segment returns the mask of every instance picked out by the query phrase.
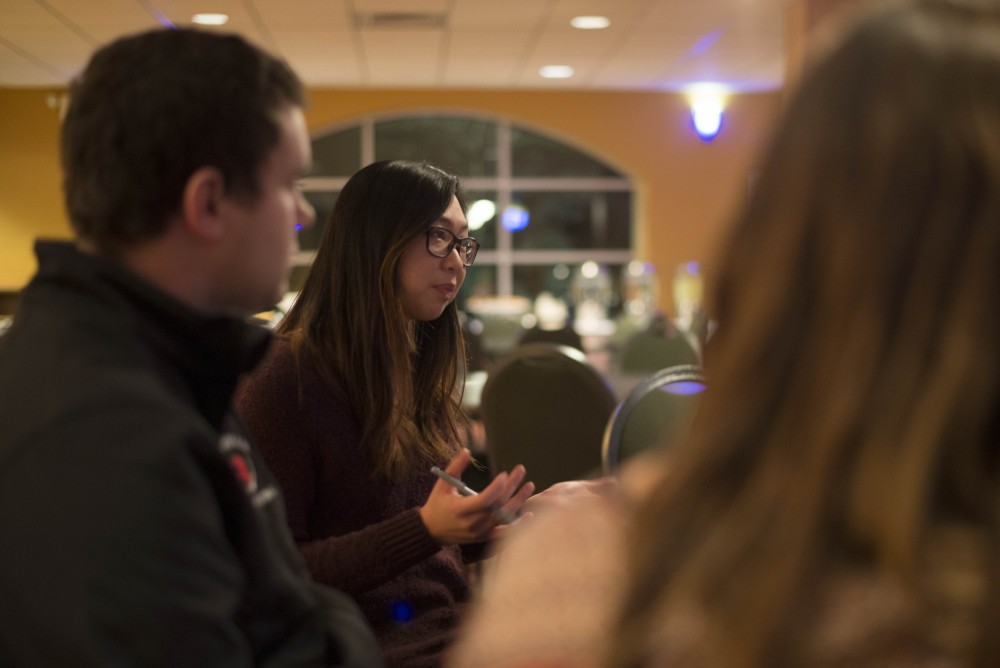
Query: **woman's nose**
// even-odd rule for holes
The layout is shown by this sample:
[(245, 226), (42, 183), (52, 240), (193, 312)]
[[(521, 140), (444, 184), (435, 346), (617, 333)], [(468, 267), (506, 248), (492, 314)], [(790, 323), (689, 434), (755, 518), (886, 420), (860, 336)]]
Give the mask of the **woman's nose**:
[(462, 250), (457, 244), (448, 254), (445, 259), (450, 265), (454, 264), (461, 268), (465, 267), (462, 255)]

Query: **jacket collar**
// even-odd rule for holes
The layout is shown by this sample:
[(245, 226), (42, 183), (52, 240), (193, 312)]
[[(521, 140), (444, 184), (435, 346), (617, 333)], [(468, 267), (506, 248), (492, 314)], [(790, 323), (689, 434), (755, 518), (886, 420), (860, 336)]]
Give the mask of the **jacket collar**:
[(252, 369), (265, 355), (271, 340), (270, 331), (241, 317), (207, 314), (182, 303), (113, 260), (81, 252), (68, 242), (40, 241), (35, 244), (40, 269), (34, 283), (72, 279), (73, 283), (110, 307), (127, 312), (140, 337), (168, 372), (172, 369), (182, 387), (186, 387), (205, 416), (218, 428), (227, 410), (240, 375)]

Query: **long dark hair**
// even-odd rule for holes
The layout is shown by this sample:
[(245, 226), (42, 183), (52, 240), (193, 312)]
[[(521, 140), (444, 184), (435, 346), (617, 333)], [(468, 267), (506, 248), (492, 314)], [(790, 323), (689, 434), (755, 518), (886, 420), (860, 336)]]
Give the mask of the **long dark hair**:
[[(1000, 408), (1000, 182), (1000, 12), (994, 2), (927, 0), (884, 7), (855, 26), (804, 79), (776, 130), (753, 193), (724, 252), (712, 312), (721, 324), (707, 351), (712, 380), (689, 440), (673, 455), (671, 472), (640, 511), (633, 535), (633, 574), (607, 663), (619, 666), (649, 665), (661, 656), (670, 636), (666, 619), (684, 619), (697, 636), (684, 664), (720, 668), (799, 665), (806, 635), (794, 631), (836, 566), (899, 586), (917, 610), (913, 636), (977, 666), (1000, 665), (997, 643), (1000, 509), (997, 462)], [(933, 540), (945, 530), (956, 541), (939, 561)]]
[(334, 392), (349, 404), (361, 426), (363, 444), (372, 454), (376, 471), (396, 479), (420, 461), (438, 462), (454, 453), (463, 418), (455, 388), (465, 352), (457, 308), (453, 301), (435, 321), (412, 323), (405, 317), (397, 295), (397, 266), (407, 246), (443, 214), (455, 196), (465, 211), (465, 203), (458, 178), (424, 162), (386, 161), (371, 164), (355, 174), (344, 187), (323, 232), (317, 255), (295, 304), (281, 322), (277, 333), (288, 338), (300, 364), (316, 365)]

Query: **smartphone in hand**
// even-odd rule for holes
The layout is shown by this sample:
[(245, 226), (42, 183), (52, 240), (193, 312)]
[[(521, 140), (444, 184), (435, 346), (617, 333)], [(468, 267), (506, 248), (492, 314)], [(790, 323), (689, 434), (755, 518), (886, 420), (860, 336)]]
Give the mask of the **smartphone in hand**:
[[(478, 496), (477, 492), (469, 487), (459, 479), (446, 472), (437, 466), (432, 466), (431, 472), (452, 486), (463, 496)], [(501, 508), (493, 508), (492, 511), (497, 519), (502, 523), (512, 523), (518, 519), (516, 515)]]

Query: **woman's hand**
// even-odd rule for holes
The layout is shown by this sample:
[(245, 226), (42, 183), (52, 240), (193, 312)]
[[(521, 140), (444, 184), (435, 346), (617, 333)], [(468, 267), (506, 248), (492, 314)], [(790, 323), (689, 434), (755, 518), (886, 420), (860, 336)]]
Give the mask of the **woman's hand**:
[[(524, 501), (534, 492), (534, 483), (528, 482), (522, 485), (526, 472), (523, 466), (518, 465), (510, 473), (502, 472), (483, 490), (476, 496), (466, 497), (442, 479), (437, 481), (424, 505), (420, 509), (420, 515), (430, 534), (441, 544), (457, 544), (481, 542), (494, 536), (500, 520), (497, 516), (497, 509), (516, 516)], [(458, 479), (471, 460), (470, 452), (464, 448), (451, 460), (445, 471)]]

